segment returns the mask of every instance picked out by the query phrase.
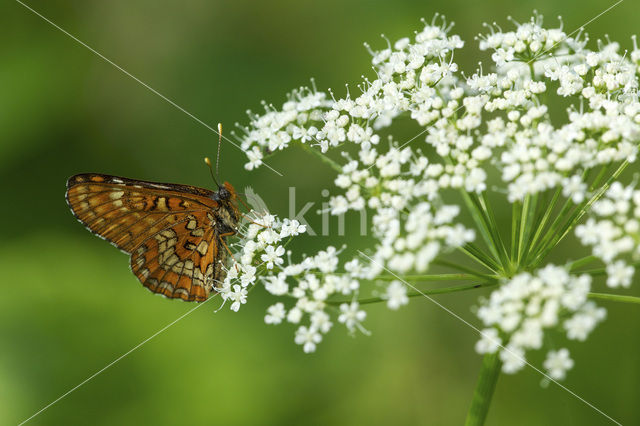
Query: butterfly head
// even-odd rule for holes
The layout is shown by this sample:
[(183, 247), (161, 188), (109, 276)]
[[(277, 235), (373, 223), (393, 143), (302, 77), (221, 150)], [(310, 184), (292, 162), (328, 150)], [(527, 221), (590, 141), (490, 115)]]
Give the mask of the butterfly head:
[(224, 182), (224, 185), (219, 186), (218, 191), (213, 193), (213, 199), (221, 204), (222, 207), (221, 211), (225, 209), (228, 214), (228, 219), (230, 220), (228, 224), (231, 228), (235, 228), (236, 223), (240, 215), (236, 201), (238, 199), (236, 191), (229, 182)]
[(214, 193), (214, 199), (217, 201), (233, 201), (237, 195), (235, 190), (232, 185), (228, 182), (223, 182), (225, 183), (219, 187), (218, 191)]

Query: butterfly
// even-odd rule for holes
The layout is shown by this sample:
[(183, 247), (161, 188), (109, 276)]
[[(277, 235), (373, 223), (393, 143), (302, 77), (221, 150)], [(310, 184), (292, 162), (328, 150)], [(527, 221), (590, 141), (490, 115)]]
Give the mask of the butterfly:
[(150, 182), (100, 174), (90, 173), (74, 175), (67, 180), (66, 200), (74, 215), (89, 231), (106, 240), (130, 256), (130, 268), (142, 284), (151, 291), (172, 298), (199, 302), (207, 300), (211, 291), (223, 281), (226, 275), (225, 267), (229, 251), (225, 239), (236, 234), (240, 215), (237, 204), (237, 193), (227, 181), (216, 192), (188, 185)]

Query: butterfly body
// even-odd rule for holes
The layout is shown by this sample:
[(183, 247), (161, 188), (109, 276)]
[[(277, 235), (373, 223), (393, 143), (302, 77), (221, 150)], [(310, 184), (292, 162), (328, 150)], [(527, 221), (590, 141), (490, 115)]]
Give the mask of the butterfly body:
[(74, 215), (89, 230), (130, 255), (131, 270), (146, 288), (155, 293), (188, 301), (203, 301), (207, 299), (211, 290), (223, 280), (226, 274), (225, 267), (228, 255), (225, 238), (236, 234), (239, 212), (236, 204), (237, 196), (232, 186), (227, 182), (216, 191), (185, 185), (150, 182), (100, 174), (79, 174), (68, 179), (66, 199)]

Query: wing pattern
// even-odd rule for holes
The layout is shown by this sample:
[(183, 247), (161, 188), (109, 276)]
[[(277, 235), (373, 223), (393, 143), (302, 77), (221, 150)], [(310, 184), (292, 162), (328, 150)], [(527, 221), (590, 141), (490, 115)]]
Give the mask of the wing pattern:
[(70, 178), (67, 183), (67, 201), (76, 218), (89, 230), (130, 255), (130, 265), (133, 272), (143, 285), (153, 292), (172, 298), (177, 298), (188, 301), (203, 301), (207, 299), (212, 288), (224, 279), (227, 253), (223, 245), (223, 238), (232, 234), (237, 224), (237, 209), (231, 201), (221, 200), (217, 192), (186, 185), (155, 183), (99, 174), (80, 174)]

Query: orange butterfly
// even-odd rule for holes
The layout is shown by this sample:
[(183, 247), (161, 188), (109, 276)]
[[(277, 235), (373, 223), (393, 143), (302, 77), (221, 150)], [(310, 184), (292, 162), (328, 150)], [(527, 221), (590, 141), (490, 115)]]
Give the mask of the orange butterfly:
[(89, 230), (130, 255), (130, 264), (132, 271), (144, 286), (153, 292), (172, 298), (198, 302), (206, 300), (213, 288), (223, 281), (226, 274), (225, 266), (228, 253), (225, 238), (236, 234), (240, 214), (237, 205), (237, 195), (233, 187), (226, 181), (217, 192), (188, 185), (157, 183), (99, 174), (79, 174), (70, 178), (67, 183), (66, 200), (76, 218)]

